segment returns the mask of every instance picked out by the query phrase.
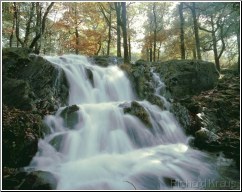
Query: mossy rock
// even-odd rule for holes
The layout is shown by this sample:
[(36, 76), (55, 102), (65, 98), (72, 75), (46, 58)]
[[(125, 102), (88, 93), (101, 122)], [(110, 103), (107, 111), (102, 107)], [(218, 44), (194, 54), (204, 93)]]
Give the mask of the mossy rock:
[(148, 126), (146, 127), (151, 128), (152, 126), (152, 124), (151, 124), (148, 112), (136, 101), (134, 101), (130, 104), (132, 105), (129, 107), (124, 108), (124, 113), (128, 113), (137, 117), (142, 121), (140, 122), (143, 122), (145, 126)]
[(64, 120), (65, 126), (71, 129), (74, 128), (74, 127), (78, 121), (78, 116), (77, 112), (79, 109), (80, 108), (76, 105), (71, 105), (73, 106), (69, 106), (64, 109), (60, 114), (60, 115)]

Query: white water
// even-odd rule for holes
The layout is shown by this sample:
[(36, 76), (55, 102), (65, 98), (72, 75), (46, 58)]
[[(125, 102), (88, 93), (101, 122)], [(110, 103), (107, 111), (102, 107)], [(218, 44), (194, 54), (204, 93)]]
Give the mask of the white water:
[[(103, 68), (91, 64), (85, 57), (77, 56), (64, 56), (62, 57), (45, 57), (58, 67), (64, 70), (69, 83), (69, 105), (77, 104), (79, 108), (77, 112), (78, 122), (72, 127), (68, 127), (60, 115), (64, 107), (60, 108), (55, 115), (46, 116), (45, 123), (51, 128), (51, 134), (47, 135), (44, 139), (39, 141), (39, 149), (28, 168), (53, 172), (58, 180), (57, 189), (63, 190), (90, 189), (114, 189), (118, 190), (149, 189), (170, 189), (172, 185), (176, 184), (179, 190), (179, 184), (187, 181), (194, 182), (212, 177), (214, 171), (211, 163), (211, 159), (205, 154), (201, 152), (190, 148), (187, 144), (187, 138), (180, 127), (172, 114), (168, 111), (161, 111), (157, 106), (153, 105), (146, 101), (137, 101), (142, 105), (149, 115), (152, 127), (147, 127), (136, 117), (128, 114), (124, 114), (122, 106), (130, 106), (132, 101), (135, 99), (129, 81), (123, 72), (116, 66), (111, 66), (107, 68)], [(91, 69), (93, 76), (93, 84), (89, 80), (86, 69)], [(189, 185), (184, 188), (195, 188)]]

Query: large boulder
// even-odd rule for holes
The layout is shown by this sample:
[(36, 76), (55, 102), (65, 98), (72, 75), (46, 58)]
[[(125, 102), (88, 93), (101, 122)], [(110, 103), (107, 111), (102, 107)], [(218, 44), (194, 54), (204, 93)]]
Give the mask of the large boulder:
[(3, 189), (6, 190), (52, 190), (56, 189), (57, 183), (57, 179), (52, 173), (45, 171), (35, 171), (28, 173), (24, 171), (14, 169), (16, 170), (6, 168), (5, 167), (3, 171), (5, 176), (3, 179)]
[(58, 105), (65, 105), (68, 95), (68, 87), (66, 78), (63, 71), (57, 68), (42, 57), (31, 53), (29, 49), (11, 48), (3, 49), (2, 55), (3, 55), (2, 61), (3, 69), (3, 103), (9, 106), (14, 106), (15, 108), (32, 110), (36, 107), (41, 111), (45, 108), (46, 110), (51, 111), (55, 111), (58, 107)]
[(19, 167), (27, 166), (30, 162), (33, 157), (36, 153), (38, 148), (38, 141), (43, 135), (47, 128), (43, 123), (40, 115), (27, 111), (22, 111), (18, 109), (11, 109), (4, 105), (3, 107), (2, 124), (2, 162), (3, 166), (18, 168)]
[(36, 153), (38, 148), (38, 140), (42, 137), (44, 133), (49, 131), (42, 121), (43, 117), (47, 114), (52, 114), (61, 106), (66, 104), (68, 96), (68, 87), (66, 78), (63, 71), (50, 63), (42, 57), (34, 54), (29, 49), (17, 48), (7, 48), (2, 50), (2, 96), (3, 100), (2, 121), (2, 162), (4, 167), (21, 168), (19, 167), (27, 166)]
[(214, 88), (218, 80), (219, 74), (215, 67), (214, 63), (198, 60), (173, 60), (169, 61), (163, 62), (156, 64), (157, 70), (165, 83), (166, 87), (167, 96), (172, 98), (179, 99), (198, 94), (202, 91), (208, 90)]
[(124, 63), (123, 58), (119, 57), (111, 56), (93, 56), (89, 58), (90, 60), (96, 64), (101, 66), (103, 67), (107, 67), (109, 65), (119, 65)]

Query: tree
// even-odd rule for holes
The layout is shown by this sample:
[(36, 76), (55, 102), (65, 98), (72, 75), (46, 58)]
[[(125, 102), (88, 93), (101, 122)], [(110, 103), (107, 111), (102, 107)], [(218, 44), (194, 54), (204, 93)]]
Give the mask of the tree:
[(210, 34), (211, 36), (211, 40), (207, 41), (206, 46), (205, 48), (204, 46), (204, 50), (207, 51), (212, 49), (214, 53), (214, 58), (217, 70), (220, 71), (221, 66), (220, 65), (220, 59), (222, 55), (225, 50), (225, 39), (228, 34), (229, 31), (231, 26), (231, 23), (227, 25), (226, 20), (227, 22), (227, 18), (231, 13), (229, 12), (231, 12), (228, 8), (229, 4), (225, 3), (209, 3), (205, 5), (207, 6), (201, 8), (205, 11), (203, 11), (203, 15), (205, 19), (204, 24), (199, 26), (199, 29), (204, 31)]
[(123, 41), (124, 57), (124, 62), (126, 63), (130, 63), (129, 58), (128, 49), (127, 34), (127, 27), (126, 20), (127, 22), (126, 11), (126, 2), (121, 2), (122, 8), (122, 27), (123, 37)]
[[(43, 4), (39, 3), (40, 2), (24, 3), (18, 3), (14, 2), (13, 5), (14, 13), (15, 29), (16, 27), (15, 33), (17, 40), (17, 42), (21, 44), (22, 47), (28, 47), (32, 49), (35, 48), (35, 53), (39, 53), (41, 45), (38, 46), (38, 42), (41, 38), (45, 31), (45, 28), (47, 17), (50, 11), (54, 4), (53, 2), (48, 5), (44, 13), (45, 14), (42, 14)], [(21, 23), (24, 22), (25, 28), (25, 33), (23, 38), (20, 37), (20, 31)], [(25, 19), (24, 17), (25, 21), (23, 21), (23, 17), (25, 14)], [(32, 36), (33, 32), (35, 33), (35, 36)]]
[(117, 57), (121, 57), (121, 22), (122, 24), (121, 19), (121, 3), (119, 2), (115, 2), (114, 4), (115, 6), (117, 22)]
[[(110, 53), (111, 39), (112, 39), (111, 35), (112, 27), (112, 9), (113, 11), (112, 4), (109, 2), (105, 4), (103, 3), (99, 3), (99, 8), (101, 12), (104, 17), (106, 23), (108, 27), (108, 33), (107, 50), (107, 55), (111, 54)], [(121, 51), (119, 48), (120, 53), (121, 55)]]
[(194, 3), (193, 1), (191, 6), (189, 3), (186, 3), (186, 6), (190, 8), (192, 14), (193, 22), (194, 31), (195, 37), (196, 50), (196, 54), (198, 58), (199, 59), (201, 60), (202, 59), (201, 54), (200, 45), (199, 30), (198, 24), (196, 11), (196, 7), (195, 2)]
[(184, 36), (184, 23), (183, 8), (183, 3), (181, 2), (178, 6), (179, 11), (180, 23), (180, 38), (181, 54), (181, 59), (185, 59), (185, 51)]

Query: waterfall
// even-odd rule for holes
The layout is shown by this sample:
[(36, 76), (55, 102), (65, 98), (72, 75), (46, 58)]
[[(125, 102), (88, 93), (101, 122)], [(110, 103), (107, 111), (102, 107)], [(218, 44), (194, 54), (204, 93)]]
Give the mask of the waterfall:
[[(187, 144), (187, 138), (172, 113), (167, 110), (163, 110), (147, 101), (137, 101), (132, 90), (130, 83), (124, 72), (120, 70), (117, 66), (111, 66), (104, 68), (90, 63), (86, 57), (73, 55), (68, 55), (59, 57), (44, 57), (59, 69), (63, 70), (68, 81), (69, 91), (68, 106), (63, 106), (53, 115), (46, 116), (44, 120), (50, 129), (50, 133), (39, 141), (38, 152), (31, 162), (27, 169), (48, 171), (55, 175), (58, 181), (57, 186), (57, 190), (82, 190), (86, 189), (95, 190), (105, 190), (109, 189), (120, 190), (146, 189), (150, 190), (155, 189), (174, 189), (182, 187), (186, 189), (193, 189), (197, 187), (191, 186), (189, 182), (198, 182), (214, 176), (214, 170), (211, 158), (206, 154), (200, 151), (190, 148)], [(125, 109), (131, 107), (134, 100), (142, 107), (150, 122), (149, 126), (136, 116), (125, 112)]]

